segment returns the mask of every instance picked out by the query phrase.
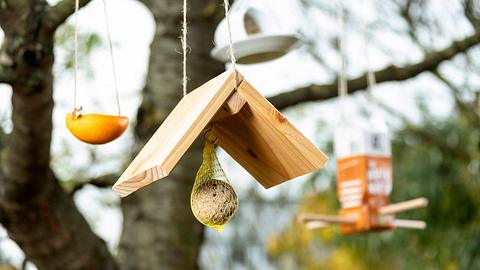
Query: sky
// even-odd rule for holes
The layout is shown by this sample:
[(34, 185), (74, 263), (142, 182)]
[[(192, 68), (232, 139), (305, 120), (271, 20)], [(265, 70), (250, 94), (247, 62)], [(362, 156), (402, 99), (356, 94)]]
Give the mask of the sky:
[[(109, 14), (115, 53), (123, 113), (134, 120), (140, 100), (139, 92), (143, 86), (147, 70), (150, 43), (153, 37), (154, 23), (147, 9), (137, 1), (125, 0), (109, 1)], [(53, 163), (57, 174), (63, 179), (72, 179), (76, 177), (80, 168), (88, 168), (88, 176), (96, 176), (115, 171), (124, 161), (132, 140), (131, 128), (121, 139), (105, 146), (88, 146), (77, 141), (69, 134), (64, 125), (64, 115), (72, 110), (73, 76), (72, 71), (66, 71), (57, 63), (55, 67), (55, 93), (54, 128), (52, 150), (54, 154)], [(238, 67), (246, 79), (266, 96), (314, 83), (330, 83), (333, 77), (300, 47), (280, 59), (264, 64)], [(374, 90), (375, 98), (393, 106), (413, 119), (417, 118), (414, 98), (420, 94), (425, 95), (434, 114), (447, 116), (453, 105), (448, 92), (428, 75), (421, 75), (417, 79), (401, 83), (388, 83), (380, 85)], [(279, 25), (289, 23), (285, 28), (295, 33), (302, 30), (319, 35), (317, 39), (329, 39), (335, 37), (338, 29), (336, 22), (321, 12), (302, 10), (295, 0), (265, 0), (246, 3), (264, 9)], [(115, 112), (114, 96), (108, 49), (104, 41), (101, 48), (96, 49), (91, 57), (94, 77), (89, 79), (84, 72), (80, 72), (79, 99), (86, 112)], [(118, 201), (118, 197), (112, 192), (101, 191), (87, 187), (76, 195), (75, 201), (100, 236), (106, 239), (111, 248), (116, 248), (121, 232), (121, 214), (118, 208), (107, 206)], [(330, 138), (338, 113), (338, 101), (332, 100), (327, 102), (307, 104), (299, 110), (286, 110), (286, 116), (311, 140), (320, 145)], [(422, 55), (412, 44), (387, 31), (375, 32), (375, 42), (379, 42), (384, 46), (394, 47), (398, 64), (421, 60)], [(365, 71), (366, 62), (361, 33), (357, 30), (348, 29), (346, 43), (349, 61), (348, 72), (350, 76), (355, 76)], [(105, 39), (105, 29), (101, 1), (96, 0), (80, 11), (79, 27), (80, 33), (95, 32)], [(240, 180), (252, 178), (229, 157), (223, 151), (220, 155), (228, 175), (232, 175), (232, 183), (239, 193), (246, 191), (255, 182)], [(8, 118), (11, 107), (10, 102), (11, 91), (6, 85), (0, 85), (0, 117), (7, 119), (2, 123), (7, 130), (11, 128)], [(375, 14), (371, 8), (365, 8), (360, 1), (347, 1), (349, 12), (364, 17), (371, 22), (383, 14)], [(379, 49), (371, 49), (369, 62), (374, 69), (382, 68), (392, 61), (391, 56)], [(269, 190), (258, 189), (262, 196), (271, 197), (281, 191), (290, 190), (295, 193), (301, 186), (294, 180), (280, 187)], [(21, 253), (12, 241), (1, 241), (0, 248), (17, 263), (21, 262)], [(327, 48), (319, 48), (331, 68), (336, 69), (339, 62), (338, 55)], [(355, 112), (363, 108), (357, 104), (369, 104), (363, 95), (356, 95), (347, 102)], [(93, 149), (99, 160), (90, 165), (89, 153)], [(326, 129), (319, 132), (317, 122), (327, 122)], [(56, 49), (57, 59), (65, 58), (65, 51)], [(442, 6), (447, 4), (437, 0), (437, 12), (441, 12)], [(306, 27), (303, 19), (306, 15), (310, 23)], [(460, 38), (468, 31), (456, 31)], [(374, 1), (364, 1), (369, 5)], [(305, 181), (305, 177), (297, 181)]]

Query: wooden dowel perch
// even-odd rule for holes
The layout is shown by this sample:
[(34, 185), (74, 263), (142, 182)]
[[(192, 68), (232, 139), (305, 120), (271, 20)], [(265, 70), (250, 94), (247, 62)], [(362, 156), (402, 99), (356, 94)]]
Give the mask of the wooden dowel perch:
[(355, 223), (355, 221), (338, 217), (339, 216), (320, 215), (306, 214), (303, 214), (299, 215), (298, 220), (301, 222), (307, 223), (312, 222), (320, 222), (338, 224), (350, 224)]
[(417, 229), (422, 230), (426, 228), (426, 222), (417, 220), (409, 220), (397, 219), (395, 220), (394, 221), (394, 226), (398, 228), (413, 229)]
[(310, 221), (305, 224), (308, 229), (313, 230), (317, 229), (321, 229), (332, 226), (333, 224), (329, 222), (319, 221)]
[(380, 207), (379, 214), (383, 215), (392, 214), (393, 214), (410, 210), (426, 207), (428, 204), (428, 200), (425, 198), (418, 198), (416, 199), (415, 199), (398, 203), (385, 206), (381, 208)]

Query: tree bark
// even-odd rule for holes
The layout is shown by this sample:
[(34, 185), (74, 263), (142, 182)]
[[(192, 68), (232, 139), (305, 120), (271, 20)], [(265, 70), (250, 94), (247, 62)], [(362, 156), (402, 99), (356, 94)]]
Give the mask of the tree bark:
[[(197, 269), (197, 260), (203, 233), (203, 226), (196, 221), (190, 209), (190, 194), (196, 171), (200, 165), (201, 147), (198, 142), (187, 153), (169, 177), (133, 194), (121, 201), (124, 218), (123, 232), (119, 248), (119, 258), (123, 269), (147, 270), (155, 268), (168, 270)], [(141, 148), (180, 100), (182, 93), (181, 81), (182, 71), (180, 48), (180, 33), (182, 1), (174, 0), (158, 0), (144, 2), (154, 15), (156, 26), (154, 39), (151, 45), (151, 52), (148, 76), (142, 94), (143, 100), (138, 112), (136, 129), (137, 148)], [(214, 13), (209, 13), (209, 7), (219, 6), (216, 2), (204, 0), (189, 1), (189, 46), (194, 49), (188, 57), (189, 91), (193, 89), (222, 72), (224, 68), (221, 64), (213, 62), (209, 56), (215, 27)]]

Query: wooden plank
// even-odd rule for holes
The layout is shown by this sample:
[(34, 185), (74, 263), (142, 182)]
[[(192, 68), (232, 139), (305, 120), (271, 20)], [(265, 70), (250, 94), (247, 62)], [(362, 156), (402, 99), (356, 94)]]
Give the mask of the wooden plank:
[(329, 222), (317, 221), (310, 221), (305, 224), (306, 227), (311, 230), (322, 229), (333, 226), (334, 224)]
[[(149, 141), (140, 152), (116, 183), (113, 188), (119, 195), (123, 197), (155, 181), (168, 176), (178, 162), (197, 137), (207, 125), (232, 94), (234, 90), (234, 71), (226, 71), (190, 93), (182, 99)], [(239, 78), (238, 82), (241, 82), (242, 76), (238, 74)]]
[(397, 219), (395, 220), (394, 221), (394, 225), (396, 228), (415, 229), (421, 230), (425, 229), (427, 225), (426, 222), (417, 220), (411, 220)]
[(402, 202), (394, 204), (391, 204), (380, 208), (379, 210), (379, 214), (383, 215), (396, 213), (425, 207), (428, 205), (428, 199), (424, 198), (418, 198), (411, 200)]
[(328, 157), (298, 131), (276, 108), (248, 83), (244, 80), (236, 91), (246, 100), (247, 104), (241, 109), (239, 113), (214, 124), (213, 131), (218, 139), (218, 144), (241, 165), (259, 182), (266, 188), (272, 187), (301, 175), (323, 168)]

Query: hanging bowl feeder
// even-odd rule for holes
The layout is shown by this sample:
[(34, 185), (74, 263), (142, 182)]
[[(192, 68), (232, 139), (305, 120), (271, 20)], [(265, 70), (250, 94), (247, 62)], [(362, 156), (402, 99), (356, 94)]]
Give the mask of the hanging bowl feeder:
[[(279, 58), (288, 53), (300, 39), (295, 33), (285, 31), (283, 27), (264, 11), (258, 8), (244, 5), (238, 5), (236, 9), (232, 9), (230, 17), (233, 45), (238, 64), (251, 64), (269, 61)], [(227, 29), (228, 23), (225, 18), (217, 27), (214, 38), (216, 46), (211, 52), (211, 56), (215, 59), (226, 63), (230, 61), (229, 52), (229, 38)]]
[(128, 118), (123, 116), (116, 116), (100, 114), (86, 114), (84, 115), (80, 114), (68, 113), (66, 117), (66, 125), (68, 130), (78, 139), (83, 142), (91, 144), (104, 144), (113, 141), (122, 135), (128, 126)]
[(74, 108), (72, 113), (67, 113), (66, 118), (66, 127), (76, 138), (83, 142), (96, 145), (109, 143), (122, 135), (128, 126), (128, 118), (120, 115), (120, 104), (117, 78), (114, 61), (113, 48), (111, 38), (110, 29), (108, 21), (107, 8), (105, 0), (103, 0), (105, 21), (112, 68), (112, 72), (115, 88), (118, 116), (99, 114), (81, 114), (82, 107), (81, 106), (77, 108), (76, 103), (77, 96), (78, 66), (78, 22), (79, 0), (75, 0), (75, 13), (76, 19), (74, 37), (74, 79), (74, 93), (73, 100)]

